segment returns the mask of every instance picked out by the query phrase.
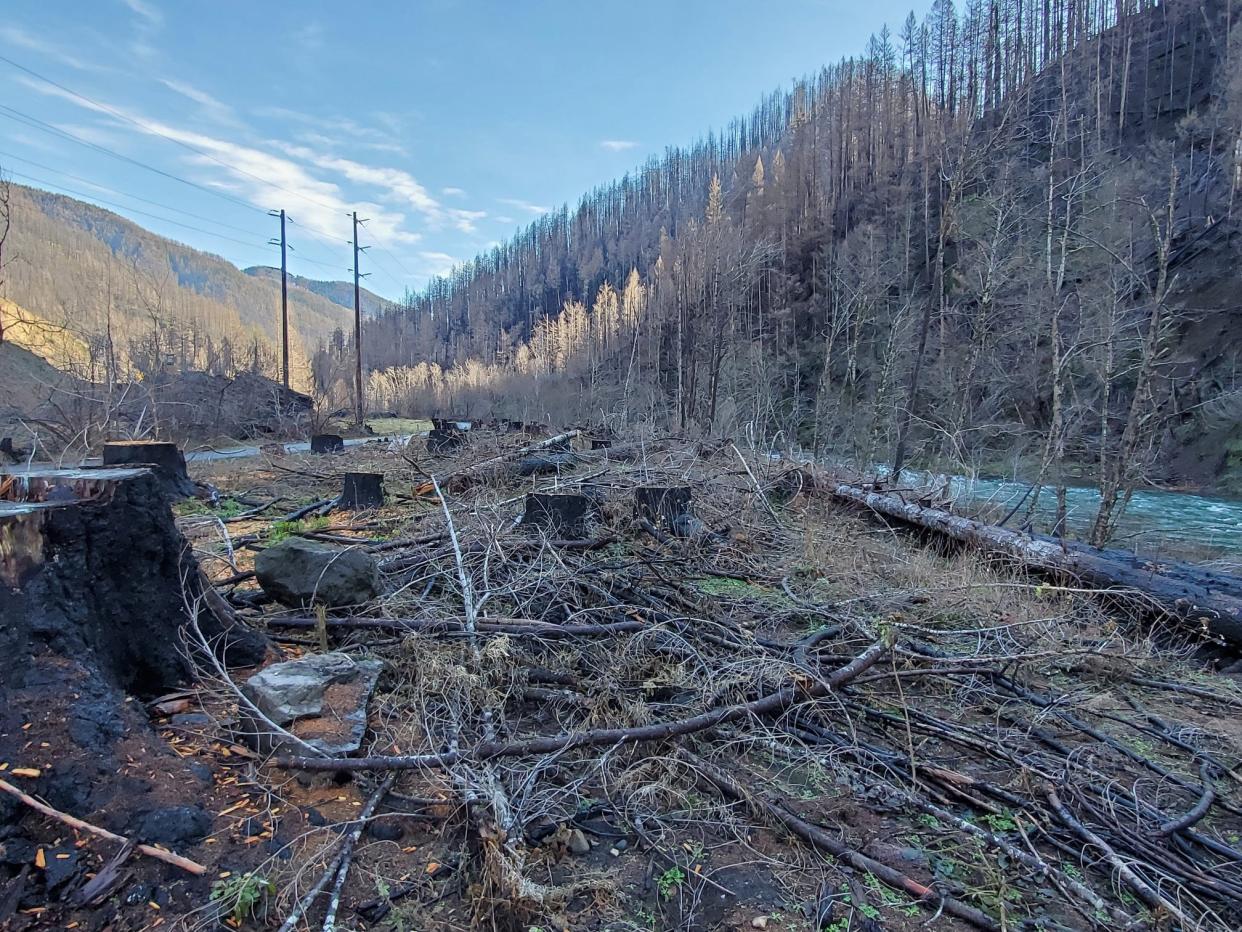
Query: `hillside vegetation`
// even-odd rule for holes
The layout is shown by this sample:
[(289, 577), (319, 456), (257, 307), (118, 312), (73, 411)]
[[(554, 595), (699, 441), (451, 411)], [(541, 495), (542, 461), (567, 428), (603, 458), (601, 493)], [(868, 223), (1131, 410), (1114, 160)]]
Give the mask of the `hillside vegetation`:
[(876, 34), (865, 51), (764, 100), (751, 114), (689, 148), (677, 149), (550, 215), (367, 326), (374, 403), (421, 411), (488, 411), (564, 419), (588, 415), (792, 443), (861, 465), (916, 461), (959, 469), (1014, 470), (1050, 487), (1091, 476), (1111, 503), (1145, 481), (1218, 481), (1228, 476), (1227, 450), (1239, 440), (1239, 227), (1234, 213), (1242, 106), (1236, 6), (1220, 0), (1083, 0), (1065, 5), (1022, 0), (938, 0), (927, 18)]
[[(167, 368), (202, 369), (222, 376), (253, 369), (276, 376), (280, 297), (279, 281), (246, 274), (221, 258), (155, 235), (112, 212), (71, 198), (11, 184), (11, 225), (5, 246), (6, 336), (41, 353), (50, 341), (58, 350), (73, 349), (69, 357), (48, 355), (54, 364), (73, 367), (81, 375), (98, 381), (106, 374), (147, 376)], [(296, 282), (290, 286), (291, 349), (296, 379), (305, 382), (307, 353), (351, 318), (336, 302)], [(51, 330), (64, 330), (64, 336), (48, 337)]]

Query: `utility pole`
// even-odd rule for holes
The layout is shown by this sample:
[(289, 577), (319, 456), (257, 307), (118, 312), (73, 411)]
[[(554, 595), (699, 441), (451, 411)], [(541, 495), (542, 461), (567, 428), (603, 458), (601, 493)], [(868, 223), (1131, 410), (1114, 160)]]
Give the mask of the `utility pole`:
[[(289, 347), (288, 304), (287, 277), (287, 258), (286, 211), (282, 209), (278, 211), (269, 211), (269, 216), (279, 216), (280, 222), (280, 236), (279, 243), (281, 250), (281, 329), (282, 351), (282, 376), (283, 386), (287, 391), (290, 387)], [(268, 240), (271, 244), (276, 245), (276, 240)]]
[(359, 221), (356, 210), (352, 213), (353, 229), (354, 308), (356, 369), (355, 374), (355, 418), (357, 426), (362, 426), (364, 421), (364, 396), (363, 379), (361, 306), (360, 289), (360, 280), (363, 276), (360, 272), (359, 261), (360, 253), (367, 248), (359, 246), (358, 229), (360, 222), (365, 224), (366, 220)]

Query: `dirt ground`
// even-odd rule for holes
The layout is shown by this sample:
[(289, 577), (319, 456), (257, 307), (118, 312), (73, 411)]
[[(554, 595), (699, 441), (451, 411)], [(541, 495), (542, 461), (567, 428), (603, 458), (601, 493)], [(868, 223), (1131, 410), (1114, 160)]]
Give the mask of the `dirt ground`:
[[(53, 892), (32, 851), (4, 855), (30, 865), (8, 922), (11, 929), (277, 929), (325, 872), (364, 807), (379, 799), (352, 854), (334, 926), (345, 930), (828, 930), (1173, 928), (1227, 930), (1242, 924), (1242, 799), (1238, 794), (1242, 691), (1232, 678), (1211, 673), (1203, 650), (1173, 625), (1135, 616), (1072, 585), (1031, 578), (966, 552), (945, 552), (816, 494), (801, 475), (680, 440), (628, 442), (539, 476), (517, 475), (522, 436), (482, 432), (448, 455), (381, 443), (333, 456), (275, 457), (202, 465), (191, 472), (220, 489), (220, 501), (179, 505), (179, 526), (236, 611), (274, 638), (269, 663), (322, 649), (314, 615), (269, 604), (249, 574), (256, 551), (291, 534), (368, 549), (382, 566), (386, 594), (371, 605), (327, 617), (329, 646), (390, 664), (371, 706), (365, 765), (312, 768), (258, 756), (245, 745), (231, 686), (207, 670), (192, 689), (144, 707), (154, 731), (131, 726), (130, 761), (116, 779), (140, 779), (151, 793), (196, 801), (215, 816), (207, 838), (180, 851), (209, 867), (201, 878), (137, 855), (124, 865), (133, 875), (104, 905), (74, 908), (73, 893), (116, 849), (48, 820), (38, 836), (44, 865), (68, 851), (79, 873)], [(586, 538), (569, 542), (516, 524), (527, 492), (588, 490), (599, 509)], [(634, 487), (689, 485), (700, 527), (687, 539), (635, 517)], [(344, 471), (382, 472), (389, 502), (373, 512), (288, 515), (336, 496)], [(54, 758), (58, 724), (33, 717), (30, 755), (13, 768)], [(161, 780), (159, 762), (174, 755), (201, 779)], [(324, 928), (325, 891), (296, 928)], [(719, 715), (681, 733), (653, 734), (653, 727)]]

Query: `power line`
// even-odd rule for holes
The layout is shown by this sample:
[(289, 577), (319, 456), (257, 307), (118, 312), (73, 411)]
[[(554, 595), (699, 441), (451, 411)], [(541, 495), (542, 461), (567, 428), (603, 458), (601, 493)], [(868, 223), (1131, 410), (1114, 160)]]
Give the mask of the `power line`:
[(13, 176), (27, 179), (38, 184), (51, 186), (76, 197), (82, 198), (122, 210), (148, 217), (210, 236), (247, 246), (257, 248), (265, 248), (267, 244), (259, 244), (252, 241), (245, 241), (166, 217), (100, 198), (95, 195), (75, 190), (55, 182), (15, 171), (9, 171)]
[(0, 150), (0, 156), (22, 162), (33, 166), (83, 183), (115, 195), (139, 201), (228, 229), (250, 235), (252, 230), (235, 226), (176, 207), (141, 196), (117, 190), (83, 177), (10, 153)]
[(261, 176), (252, 173), (220, 158), (207, 151), (161, 131), (151, 125), (63, 85), (0, 54), (0, 60), (64, 92), (131, 124), (135, 125), (145, 132), (174, 143), (200, 156), (217, 163), (232, 172), (246, 176), (276, 189), (300, 198), (308, 202), (334, 211), (339, 209), (339, 205), (331, 205), (310, 197), (301, 192), (286, 187)]
[(216, 189), (194, 182), (91, 141), (0, 103), (0, 115), (59, 137), (66, 139), (133, 165), (146, 169), (171, 180), (176, 181), (259, 213), (265, 213), (262, 209), (248, 202)]

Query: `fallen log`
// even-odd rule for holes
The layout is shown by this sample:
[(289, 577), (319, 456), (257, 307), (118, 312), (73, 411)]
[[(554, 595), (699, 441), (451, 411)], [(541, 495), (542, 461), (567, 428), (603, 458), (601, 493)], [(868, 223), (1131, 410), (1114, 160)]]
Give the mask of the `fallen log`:
[(1055, 577), (1073, 579), (1107, 591), (1111, 595), (1133, 598), (1164, 614), (1197, 625), (1204, 634), (1235, 647), (1242, 647), (1242, 578), (1213, 571), (1188, 563), (1147, 558), (1121, 550), (1093, 548), (1085, 544), (1018, 532), (962, 516), (904, 501), (900, 496), (844, 484), (832, 484), (826, 489), (835, 499), (861, 506), (879, 515), (939, 534), (970, 546), (1011, 557), (1029, 568)]

